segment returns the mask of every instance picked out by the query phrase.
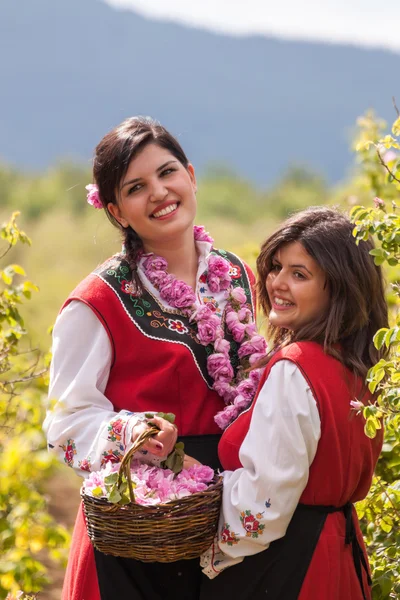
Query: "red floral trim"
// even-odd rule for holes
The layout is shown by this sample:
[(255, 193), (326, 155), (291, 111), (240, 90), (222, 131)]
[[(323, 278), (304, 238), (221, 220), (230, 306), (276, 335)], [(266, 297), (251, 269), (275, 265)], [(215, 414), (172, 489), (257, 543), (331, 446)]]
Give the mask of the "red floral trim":
[(64, 461), (68, 466), (73, 467), (74, 461), (74, 457), (77, 453), (75, 442), (73, 439), (67, 439), (66, 443), (67, 444), (59, 446), (63, 449), (64, 453)]
[(113, 442), (120, 441), (122, 436), (123, 429), (125, 425), (124, 419), (118, 418), (116, 420), (112, 421), (111, 422), (108, 427), (109, 434), (107, 439)]
[(173, 331), (175, 331), (180, 334), (184, 334), (189, 332), (188, 328), (187, 328), (181, 320), (178, 320), (168, 319), (168, 328)]
[(228, 523), (224, 523), (223, 527), (220, 534), (221, 539), (221, 543), (225, 543), (229, 546), (231, 546), (236, 545), (239, 541), (236, 536), (239, 535), (235, 533), (230, 531), (230, 526)]
[(237, 279), (241, 278), (241, 270), (240, 266), (230, 263), (230, 268), (228, 273), (231, 278), (233, 279)]
[(135, 284), (131, 281), (126, 280), (122, 280), (121, 283), (121, 289), (124, 293), (129, 294), (134, 296), (137, 295), (137, 290)]
[(82, 459), (82, 460), (78, 462), (78, 466), (81, 470), (89, 472), (91, 471), (91, 464), (90, 459), (86, 458), (87, 459)]
[(101, 461), (101, 466), (103, 466), (108, 462), (116, 463), (121, 462), (123, 456), (121, 452), (120, 452), (116, 449), (111, 449), (109, 450), (104, 452), (102, 456), (104, 456), (103, 457)]
[(242, 525), (246, 532), (246, 537), (258, 538), (259, 536), (263, 534), (265, 528), (265, 524), (261, 524), (258, 519), (262, 519), (263, 513), (257, 513), (255, 517), (250, 510), (246, 510), (241, 513), (240, 518)]

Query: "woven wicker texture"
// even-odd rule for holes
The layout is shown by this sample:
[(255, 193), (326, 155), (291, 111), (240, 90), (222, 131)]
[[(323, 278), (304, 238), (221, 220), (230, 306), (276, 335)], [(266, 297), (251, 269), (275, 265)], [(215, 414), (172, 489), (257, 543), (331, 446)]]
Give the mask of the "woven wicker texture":
[(121, 557), (132, 558), (145, 562), (173, 562), (178, 560), (196, 558), (209, 548), (217, 531), (219, 513), (222, 495), (222, 477), (216, 476), (213, 483), (206, 490), (169, 503), (152, 506), (142, 506), (135, 503), (130, 478), (130, 464), (133, 454), (140, 449), (149, 437), (159, 431), (153, 428), (149, 428), (139, 436), (132, 447), (126, 454), (120, 466), (119, 481), (125, 472), (130, 490), (131, 503), (124, 506), (109, 503), (106, 499), (88, 496), (81, 492), (88, 533), (94, 547), (103, 553)]

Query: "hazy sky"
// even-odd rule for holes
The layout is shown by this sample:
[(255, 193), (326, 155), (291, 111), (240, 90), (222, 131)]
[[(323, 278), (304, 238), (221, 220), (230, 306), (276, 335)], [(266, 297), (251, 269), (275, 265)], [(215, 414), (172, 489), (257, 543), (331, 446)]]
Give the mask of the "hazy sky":
[(108, 4), (123, 8), (131, 8), (147, 16), (178, 21), (196, 26), (237, 34), (256, 33), (263, 33), (292, 38), (344, 42), (372, 46), (378, 46), (400, 50), (400, 0), (386, 0), (382, 2), (375, 0), (206, 0), (105, 0)]

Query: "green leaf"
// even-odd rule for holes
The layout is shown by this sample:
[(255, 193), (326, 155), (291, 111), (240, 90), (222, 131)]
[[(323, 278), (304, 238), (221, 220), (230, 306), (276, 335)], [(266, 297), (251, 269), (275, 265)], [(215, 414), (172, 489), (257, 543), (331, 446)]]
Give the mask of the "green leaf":
[(393, 124), (392, 129), (392, 133), (396, 136), (400, 136), (400, 115)]
[(376, 428), (374, 420), (371, 416), (366, 421), (364, 428), (365, 435), (371, 439), (375, 438), (376, 434)]
[(385, 517), (381, 519), (380, 524), (381, 529), (386, 533), (390, 533), (393, 527), (393, 524), (391, 520), (386, 517)]
[(112, 473), (104, 478), (104, 482), (109, 485), (109, 484), (113, 484), (117, 483), (118, 479), (118, 473), (116, 472), (114, 473)]
[(377, 332), (374, 337), (373, 340), (375, 346), (378, 350), (381, 349), (384, 343), (385, 336), (388, 331), (388, 328), (382, 328), (377, 331)]
[(364, 150), (369, 150), (369, 149), (371, 145), (375, 145), (373, 141), (369, 140), (370, 141), (365, 141), (361, 142), (356, 145), (356, 151), (358, 152)]
[(175, 414), (171, 413), (158, 412), (157, 415), (158, 416), (168, 421), (172, 424), (174, 423), (175, 419)]
[(109, 495), (108, 498), (109, 502), (116, 504), (121, 501), (122, 498), (121, 495), (117, 489), (113, 489)]

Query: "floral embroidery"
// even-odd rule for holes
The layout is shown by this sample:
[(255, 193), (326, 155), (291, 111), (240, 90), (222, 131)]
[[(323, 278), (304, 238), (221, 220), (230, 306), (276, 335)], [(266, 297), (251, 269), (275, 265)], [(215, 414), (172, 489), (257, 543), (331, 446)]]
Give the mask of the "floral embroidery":
[(242, 525), (246, 532), (246, 537), (258, 538), (263, 532), (265, 528), (265, 524), (261, 524), (258, 520), (262, 518), (263, 513), (257, 513), (255, 517), (250, 510), (246, 510), (241, 513), (240, 518)]
[(125, 293), (132, 295), (136, 295), (136, 287), (132, 281), (122, 280), (121, 283), (121, 290)]
[(75, 443), (73, 439), (67, 439), (67, 441), (65, 445), (63, 445), (59, 446), (63, 449), (64, 453), (64, 461), (68, 466), (73, 467), (74, 461), (74, 457), (77, 453), (76, 447)]
[(241, 270), (240, 266), (231, 264), (230, 262), (230, 268), (228, 273), (231, 278), (234, 279), (239, 279), (241, 276)]
[(102, 456), (103, 456), (102, 460), (101, 461), (101, 466), (104, 466), (107, 462), (118, 463), (116, 462), (121, 462), (123, 455), (118, 449), (108, 449), (110, 450), (104, 452)]
[(204, 296), (203, 299), (204, 304), (208, 305), (211, 310), (215, 312), (217, 311), (219, 305), (218, 304), (214, 297), (210, 296)]
[(224, 523), (220, 536), (221, 538), (221, 543), (225, 543), (229, 546), (233, 546), (239, 542), (239, 539), (235, 536), (239, 535), (235, 533), (230, 531), (230, 526), (228, 523)]
[(270, 497), (265, 503), (266, 508), (270, 508), (271, 506)]
[(82, 460), (78, 462), (78, 466), (81, 470), (90, 472), (91, 470), (91, 463), (89, 458), (85, 458), (87, 459), (82, 459)]
[(206, 288), (203, 286), (201, 286), (199, 292), (200, 290), (200, 293), (204, 294), (206, 292)]
[(199, 281), (201, 283), (206, 283), (207, 281), (207, 271), (206, 271), (200, 276)]
[(125, 423), (122, 419), (118, 418), (110, 423), (108, 427), (109, 434), (107, 439), (113, 442), (120, 441), (123, 428)]
[(182, 321), (169, 319), (168, 322), (168, 327), (170, 330), (178, 332), (180, 334), (184, 334), (189, 332), (188, 328), (186, 327)]

